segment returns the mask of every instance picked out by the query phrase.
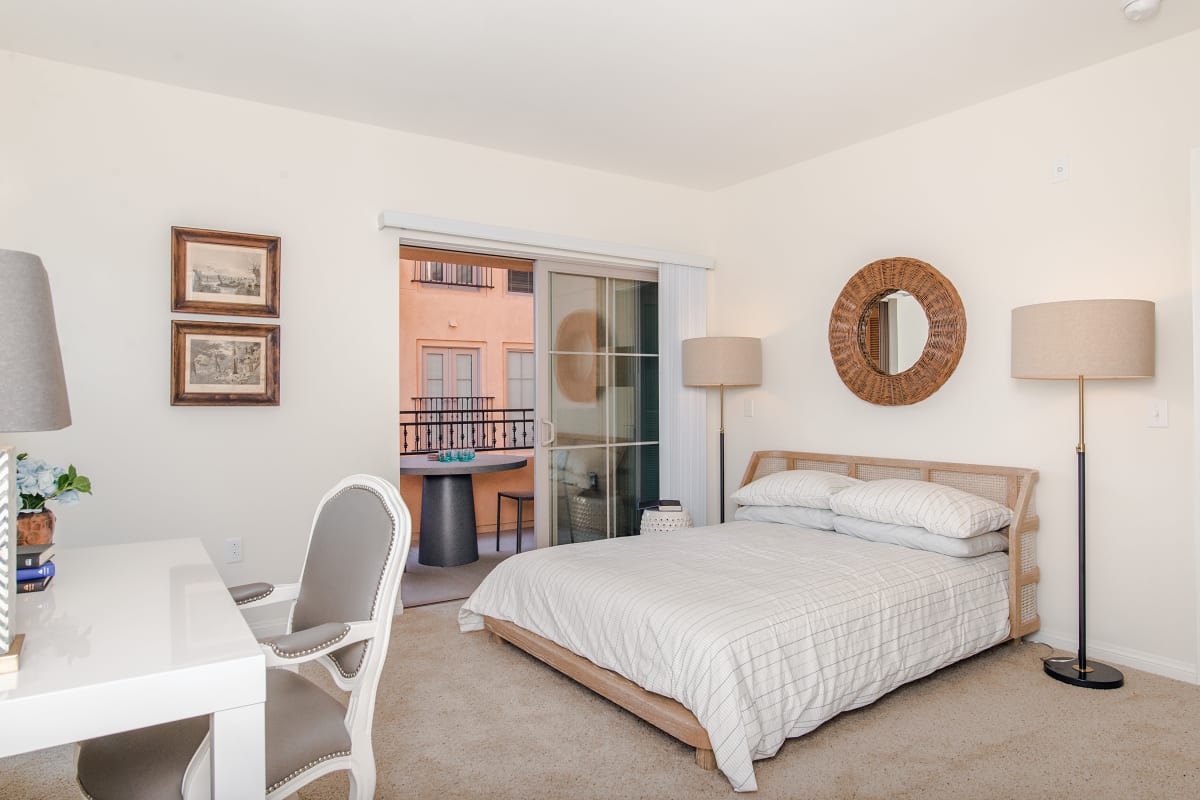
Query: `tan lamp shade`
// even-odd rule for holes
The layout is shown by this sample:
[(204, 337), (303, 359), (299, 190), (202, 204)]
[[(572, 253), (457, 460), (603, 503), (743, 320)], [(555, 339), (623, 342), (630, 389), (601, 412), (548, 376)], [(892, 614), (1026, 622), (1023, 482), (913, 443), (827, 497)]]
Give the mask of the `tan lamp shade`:
[(29, 253), (0, 249), (0, 431), (12, 432), (56, 430), (70, 425), (71, 419), (48, 277), (39, 257)]
[(682, 344), (682, 364), (683, 384), (687, 386), (759, 386), (762, 381), (761, 339), (749, 337), (702, 337), (684, 340)]
[(1155, 374), (1155, 305), (1151, 301), (1123, 299), (1096, 299), (1045, 303), (1014, 308), (1012, 312), (1012, 335), (1011, 373), (1014, 378), (1059, 380), (1149, 378)]

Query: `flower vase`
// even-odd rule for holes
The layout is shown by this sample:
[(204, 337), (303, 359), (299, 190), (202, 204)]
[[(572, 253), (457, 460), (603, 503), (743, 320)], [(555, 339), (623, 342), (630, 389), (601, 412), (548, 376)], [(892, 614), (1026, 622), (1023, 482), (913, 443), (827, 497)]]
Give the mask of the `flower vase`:
[(53, 542), (55, 523), (55, 516), (51, 510), (47, 509), (19, 512), (17, 519), (17, 545), (30, 545), (49, 544)]

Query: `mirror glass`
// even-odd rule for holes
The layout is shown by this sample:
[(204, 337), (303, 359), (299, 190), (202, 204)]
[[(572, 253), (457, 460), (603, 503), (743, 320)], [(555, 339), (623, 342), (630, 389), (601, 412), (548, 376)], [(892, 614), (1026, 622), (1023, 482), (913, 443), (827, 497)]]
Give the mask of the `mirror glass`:
[(885, 375), (897, 375), (911, 368), (920, 358), (925, 348), (928, 337), (928, 318), (922, 305), (907, 291), (895, 289), (886, 292), (865, 307), (859, 321), (858, 340), (862, 353), (872, 367)]

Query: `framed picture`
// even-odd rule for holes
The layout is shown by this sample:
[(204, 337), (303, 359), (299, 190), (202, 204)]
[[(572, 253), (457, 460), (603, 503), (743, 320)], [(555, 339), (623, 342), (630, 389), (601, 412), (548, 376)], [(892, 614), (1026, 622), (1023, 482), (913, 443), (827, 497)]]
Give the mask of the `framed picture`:
[(279, 317), (279, 301), (280, 237), (177, 227), (172, 227), (172, 311), (243, 316)]
[(172, 321), (171, 405), (279, 405), (279, 325), (189, 321)]

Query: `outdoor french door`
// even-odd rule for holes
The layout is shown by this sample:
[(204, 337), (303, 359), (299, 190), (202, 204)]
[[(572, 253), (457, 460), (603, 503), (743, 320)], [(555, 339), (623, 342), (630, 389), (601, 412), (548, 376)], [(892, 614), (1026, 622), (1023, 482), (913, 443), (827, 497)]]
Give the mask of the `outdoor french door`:
[(535, 481), (541, 501), (536, 504), (538, 547), (635, 534), (639, 503), (658, 499), (658, 286), (653, 272), (540, 262), (534, 271), (537, 284), (538, 433)]
[(458, 348), (422, 346), (422, 377), (423, 395), (430, 398), (461, 397), (471, 397), (479, 395), (479, 350), (475, 348)]

